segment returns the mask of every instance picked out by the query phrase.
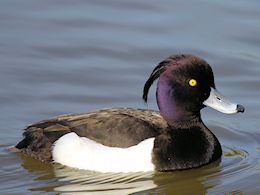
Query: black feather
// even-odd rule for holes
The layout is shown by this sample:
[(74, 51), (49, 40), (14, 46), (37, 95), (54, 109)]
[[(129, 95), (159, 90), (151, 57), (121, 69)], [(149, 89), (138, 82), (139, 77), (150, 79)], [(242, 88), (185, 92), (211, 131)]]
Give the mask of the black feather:
[(148, 97), (148, 93), (151, 86), (156, 79), (159, 78), (160, 75), (166, 70), (166, 66), (169, 62), (169, 60), (164, 60), (166, 61), (163, 61), (156, 66), (152, 72), (150, 76), (147, 80), (144, 86), (143, 91), (143, 95), (142, 97), (145, 102), (147, 102)]

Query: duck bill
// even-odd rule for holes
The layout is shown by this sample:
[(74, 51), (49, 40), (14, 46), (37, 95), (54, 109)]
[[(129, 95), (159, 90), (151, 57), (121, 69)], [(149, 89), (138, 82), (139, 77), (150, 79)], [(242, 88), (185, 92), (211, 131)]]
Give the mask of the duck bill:
[(234, 103), (230, 101), (220, 94), (216, 89), (212, 88), (211, 87), (211, 91), (209, 97), (203, 103), (204, 105), (212, 108), (220, 112), (227, 114), (231, 114), (240, 112), (244, 112), (244, 108), (242, 105)]

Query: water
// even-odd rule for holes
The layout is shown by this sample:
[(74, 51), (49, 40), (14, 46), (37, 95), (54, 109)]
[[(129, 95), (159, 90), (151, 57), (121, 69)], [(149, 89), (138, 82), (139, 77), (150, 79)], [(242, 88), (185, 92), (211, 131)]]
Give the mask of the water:
[[(242, 0), (236, 1), (212, 1), (200, 0), (195, 3), (191, 1), (169, 0), (155, 1), (133, 0), (129, 1), (109, 0), (84, 1), (54, 0), (36, 1), (2, 0), (0, 4), (0, 110), (0, 190), (1, 194), (40, 194), (44, 193), (55, 194), (126, 194), (132, 193), (146, 194), (260, 194), (260, 135), (259, 131), (260, 81), (260, 46), (260, 2), (255, 0), (249, 1)], [(168, 56), (177, 53), (192, 53), (205, 59), (211, 64), (215, 74), (216, 85), (220, 91), (231, 99), (245, 106), (247, 112), (236, 115), (224, 115), (210, 109), (202, 110), (203, 120), (219, 139), (224, 151), (222, 160), (197, 169), (165, 173), (104, 174), (72, 169), (63, 166), (46, 164), (24, 156), (8, 152), (6, 148), (17, 143), (22, 137), (22, 130), (27, 124), (59, 114), (90, 111), (96, 109), (108, 107), (136, 107), (147, 108), (141, 99), (142, 87), (147, 77), (156, 64)], [(157, 109), (153, 89), (150, 94), (149, 109)]]

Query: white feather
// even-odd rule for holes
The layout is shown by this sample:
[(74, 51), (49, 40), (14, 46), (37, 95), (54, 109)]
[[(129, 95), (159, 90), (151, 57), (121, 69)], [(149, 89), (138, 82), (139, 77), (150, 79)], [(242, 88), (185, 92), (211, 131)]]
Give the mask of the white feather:
[(85, 137), (79, 137), (76, 133), (72, 132), (67, 134), (63, 136), (55, 142), (53, 148), (52, 153), (54, 162), (56, 162), (68, 166), (81, 169), (92, 170), (100, 172), (129, 172), (150, 171), (154, 170), (154, 166), (152, 162), (152, 151), (154, 143), (154, 138), (150, 138), (145, 140), (141, 142), (137, 145), (127, 148), (108, 147), (89, 139)]

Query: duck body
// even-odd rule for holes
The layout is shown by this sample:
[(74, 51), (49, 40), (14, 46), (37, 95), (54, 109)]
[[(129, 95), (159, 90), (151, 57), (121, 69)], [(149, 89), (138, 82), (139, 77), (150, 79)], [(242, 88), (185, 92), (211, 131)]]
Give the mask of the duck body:
[[(157, 137), (156, 137), (154, 141), (153, 156), (153, 162), (155, 165), (155, 169), (161, 171), (169, 171), (182, 169), (186, 169), (198, 167), (209, 163), (214, 161), (220, 158), (222, 154), (221, 146), (218, 140), (213, 133), (202, 124), (196, 123), (198, 124), (193, 124), (188, 127), (182, 128), (179, 127), (174, 129), (170, 128), (167, 129)], [(181, 150), (178, 149), (181, 148)]]
[[(68, 166), (84, 169), (88, 169), (106, 172), (117, 172), (150, 171), (154, 170), (167, 171), (181, 169), (187, 169), (193, 167), (197, 167), (220, 158), (222, 153), (220, 145), (217, 139), (203, 124), (198, 121), (191, 122), (188, 126), (169, 126), (165, 120), (163, 119), (158, 111), (128, 108), (115, 108), (99, 110), (94, 112), (65, 115), (58, 116), (29, 125), (25, 130), (24, 134), (25, 138), (16, 146), (22, 152), (42, 161), (49, 162), (55, 161)], [(76, 133), (77, 139), (86, 138), (90, 140), (83, 140), (81, 145), (76, 147), (71, 144), (71, 141), (67, 142), (60, 142), (64, 136), (72, 133)], [(151, 143), (147, 143), (150, 147), (146, 147), (147, 151), (137, 147), (135, 151), (131, 154), (126, 150), (145, 141), (150, 138), (154, 138)], [(98, 151), (91, 152), (85, 151), (83, 146), (96, 142)], [(95, 161), (108, 162), (103, 168), (95, 162), (90, 165), (87, 163), (89, 158), (95, 158)], [(153, 166), (147, 162), (143, 167), (137, 161), (148, 158), (143, 155), (147, 153), (150, 157), (150, 162)], [(109, 159), (101, 156), (96, 158), (97, 154), (102, 150), (110, 154)], [(54, 145), (59, 142), (62, 146), (57, 150)], [(131, 158), (136, 164), (129, 163)], [(119, 152), (118, 148), (127, 149)], [(73, 161), (67, 161), (67, 159), (76, 159)], [(125, 157), (121, 153), (128, 153)], [(177, 150), (182, 147), (181, 153)], [(76, 140), (74, 135), (72, 142)], [(127, 163), (134, 166), (126, 166)], [(83, 159), (78, 157), (83, 155)], [(62, 154), (57, 157), (60, 152)], [(100, 145), (103, 145), (103, 149)]]
[(167, 122), (161, 117), (158, 111), (128, 108), (112, 108), (110, 109), (97, 110), (93, 112), (73, 114), (63, 115), (58, 116), (32, 124), (25, 128), (24, 136), (25, 138), (15, 146), (24, 153), (28, 154), (42, 161), (51, 162), (52, 158), (51, 152), (53, 143), (59, 139), (59, 138), (68, 133), (74, 132), (79, 136), (88, 138), (109, 147), (114, 147), (125, 148), (133, 146), (148, 138), (158, 136), (162, 130), (168, 127)]
[(17, 144), (16, 148), (22, 152), (42, 161), (51, 162), (53, 161), (65, 165), (77, 168), (105, 172), (121, 172), (150, 171), (154, 170), (163, 171), (168, 171), (198, 167), (209, 163), (221, 158), (222, 152), (220, 143), (216, 137), (204, 124), (201, 119), (200, 110), (206, 106), (210, 106), (224, 113), (235, 113), (244, 111), (243, 106), (232, 103), (220, 96), (215, 87), (213, 72), (207, 62), (193, 55), (174, 55), (161, 62), (153, 71), (144, 86), (143, 98), (146, 102), (150, 86), (159, 78), (157, 85), (156, 95), (159, 111), (129, 108), (117, 108), (105, 109), (87, 113), (74, 114), (57, 116), (28, 126), (24, 132), (24, 139)]

